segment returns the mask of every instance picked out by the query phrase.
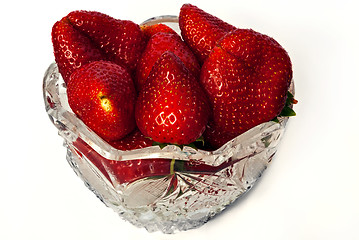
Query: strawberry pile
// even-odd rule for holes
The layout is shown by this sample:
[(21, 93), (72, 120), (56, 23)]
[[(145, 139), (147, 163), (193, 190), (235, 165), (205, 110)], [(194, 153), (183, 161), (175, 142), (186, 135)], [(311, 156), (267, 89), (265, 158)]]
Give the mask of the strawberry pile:
[[(194, 146), (209, 150), (217, 149), (233, 138), (262, 123), (273, 120), (280, 116), (295, 115), (289, 106), (295, 101), (288, 91), (292, 78), (292, 68), (290, 59), (286, 51), (273, 38), (249, 29), (240, 29), (190, 4), (183, 4), (179, 14), (180, 35), (166, 25), (160, 24), (140, 26), (131, 21), (116, 19), (100, 12), (90, 11), (73, 11), (54, 24), (52, 31), (52, 39), (56, 64), (66, 84), (69, 105), (78, 118), (112, 146), (123, 151), (147, 147), (155, 144), (164, 145), (169, 144)], [(121, 182), (128, 182), (145, 177), (173, 173), (175, 165), (179, 171), (209, 172), (210, 166), (192, 166), (178, 161), (158, 159), (140, 160), (130, 162), (106, 161), (106, 167), (112, 169)], [(86, 150), (88, 146), (83, 142), (77, 142), (77, 148)]]

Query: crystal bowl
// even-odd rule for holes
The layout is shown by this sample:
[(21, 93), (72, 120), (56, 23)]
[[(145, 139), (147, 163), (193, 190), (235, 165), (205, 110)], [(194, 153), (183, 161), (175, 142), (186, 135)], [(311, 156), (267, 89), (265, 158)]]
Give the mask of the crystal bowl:
[[(46, 110), (52, 122), (58, 130), (59, 135), (64, 139), (64, 145), (67, 150), (66, 158), (72, 168), (90, 190), (108, 207), (114, 210), (124, 219), (139, 227), (145, 227), (149, 232), (158, 231), (169, 233), (196, 228), (202, 225), (224, 209), (252, 187), (272, 160), (284, 131), (288, 118), (279, 118), (279, 122), (270, 121), (259, 125), (233, 139), (218, 149), (213, 151), (198, 150), (186, 146), (182, 149), (172, 144), (163, 148), (156, 146), (128, 151), (117, 150), (102, 139), (90, 129), (73, 113), (68, 104), (65, 84), (58, 71), (56, 63), (52, 63), (48, 68), (43, 79), (43, 94)], [(138, 164), (138, 159), (147, 160), (156, 159), (168, 167), (168, 171), (156, 176), (150, 176), (130, 182), (124, 182), (118, 181), (108, 165), (108, 161), (124, 161), (128, 164)], [(173, 16), (161, 16), (147, 20), (143, 24), (165, 23), (179, 32), (177, 17)], [(180, 166), (190, 166), (184, 170)]]

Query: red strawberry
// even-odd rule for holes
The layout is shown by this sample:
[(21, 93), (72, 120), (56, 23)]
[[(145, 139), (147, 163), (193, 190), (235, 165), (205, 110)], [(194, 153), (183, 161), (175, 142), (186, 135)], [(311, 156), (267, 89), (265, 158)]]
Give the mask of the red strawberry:
[(272, 120), (280, 113), (285, 104), (288, 90), (292, 77), (291, 61), (286, 51), (275, 41), (269, 37), (251, 30), (243, 29), (236, 29), (224, 37), (213, 50), (207, 59), (203, 66), (201, 74), (201, 82), (206, 90), (213, 107), (213, 119), (216, 128), (228, 134), (240, 134), (261, 123)]
[(210, 14), (195, 6), (190, 4), (184, 4), (180, 10), (179, 19), (179, 25), (181, 30), (181, 34), (185, 42), (191, 47), (193, 51), (201, 62), (203, 63), (217, 42), (226, 34), (231, 31), (235, 29), (235, 27)]
[(52, 29), (52, 41), (54, 50), (55, 60), (58, 66), (60, 72), (65, 82), (67, 83), (69, 79), (71, 74), (77, 69), (82, 66), (90, 62), (100, 60), (105, 60), (104, 56), (98, 48), (94, 44), (90, 39), (79, 32), (68, 22), (67, 18), (64, 18), (59, 21), (55, 23)]
[(184, 64), (192, 73), (195, 77), (199, 77), (200, 67), (195, 56), (190, 49), (182, 40), (180, 36), (176, 33), (171, 33), (159, 32), (151, 37), (143, 53), (137, 69), (136, 78), (136, 85), (138, 90), (140, 90), (146, 81), (151, 70), (154, 64), (160, 57), (165, 51), (170, 51), (179, 57)]
[(205, 132), (203, 133), (204, 141), (205, 143), (209, 144), (209, 149), (212, 150), (220, 148), (223, 145), (229, 141), (235, 138), (238, 134), (229, 133), (222, 130), (218, 129), (212, 121), (210, 121), (207, 126)]
[(164, 24), (160, 23), (159, 24), (149, 25), (143, 25), (141, 26), (141, 30), (142, 30), (146, 39), (148, 40), (154, 35), (159, 32), (168, 33), (177, 34), (172, 28)]
[(127, 68), (132, 71), (136, 68), (139, 57), (140, 58), (142, 51), (145, 46), (144, 37), (139, 25), (127, 20), (119, 20), (102, 13), (93, 11), (74, 11), (68, 14), (67, 19), (72, 23), (74, 27), (93, 40), (97, 45), (103, 51), (110, 61), (112, 61)]
[(143, 89), (140, 93), (136, 103), (136, 111), (135, 115), (137, 124), (143, 134), (150, 137), (155, 141), (163, 143), (182, 144), (188, 144), (194, 141), (201, 136), (207, 123), (210, 110), (204, 93), (198, 82), (175, 54), (171, 52), (165, 52), (157, 61), (154, 66)]
[(102, 61), (97, 61), (88, 64), (79, 69), (72, 74), (68, 83), (67, 89), (67, 93), (69, 104), (76, 115), (90, 128), (106, 141), (110, 141), (120, 139), (132, 131), (135, 127), (134, 112), (135, 96), (136, 94), (133, 82), (128, 72), (122, 67), (114, 63)]
[(152, 146), (153, 142), (154, 141), (145, 136), (137, 129), (125, 137), (119, 140), (109, 142), (109, 144), (116, 148), (120, 150), (126, 151), (127, 150), (139, 149), (147, 147)]

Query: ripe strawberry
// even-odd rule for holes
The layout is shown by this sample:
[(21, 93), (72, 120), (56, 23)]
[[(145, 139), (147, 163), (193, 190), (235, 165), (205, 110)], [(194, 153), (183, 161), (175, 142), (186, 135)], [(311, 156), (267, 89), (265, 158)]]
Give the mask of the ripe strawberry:
[(70, 107), (79, 118), (90, 128), (106, 141), (111, 141), (119, 139), (131, 132), (135, 127), (134, 112), (135, 96), (136, 94), (133, 82), (128, 72), (122, 67), (114, 63), (102, 61), (96, 61), (88, 64), (79, 69), (72, 74), (68, 83), (67, 90), (67, 94)]
[(136, 102), (136, 110), (135, 114), (137, 125), (143, 134), (150, 137), (155, 141), (163, 143), (169, 143), (182, 145), (191, 143), (201, 136), (207, 123), (210, 109), (205, 95), (198, 82), (184, 65), (183, 63), (174, 53), (167, 51), (159, 58), (153, 67), (147, 81), (143, 87)]
[(180, 36), (176, 33), (170, 33), (160, 32), (153, 35), (150, 39), (143, 53), (137, 69), (136, 76), (136, 86), (139, 91), (145, 83), (152, 68), (155, 63), (165, 51), (170, 51), (179, 57), (184, 64), (191, 72), (195, 77), (199, 77), (200, 67), (198, 62), (195, 56), (190, 49), (182, 40)]
[(203, 66), (201, 74), (201, 81), (208, 95), (213, 107), (213, 119), (215, 127), (219, 130), (229, 134), (240, 134), (261, 123), (272, 120), (280, 113), (285, 104), (288, 90), (292, 77), (291, 61), (287, 53), (276, 41), (269, 37), (251, 30), (243, 29), (236, 29), (224, 37), (213, 50), (207, 59)]
[(112, 61), (117, 64), (125, 67), (132, 71), (136, 68), (139, 57), (140, 58), (142, 51), (145, 46), (144, 37), (142, 32), (139, 26), (133, 22), (128, 20), (119, 20), (102, 13), (93, 11), (73, 11), (67, 15), (67, 18), (75, 28), (87, 36), (96, 43), (97, 46), (103, 51), (110, 61)]
[(214, 150), (219, 148), (226, 143), (231, 140), (235, 138), (238, 134), (229, 133), (219, 129), (216, 126), (212, 121), (210, 121), (207, 126), (205, 131), (203, 134), (204, 142), (208, 144), (209, 145), (208, 149), (210, 150)]
[(141, 29), (143, 32), (146, 39), (148, 40), (154, 35), (159, 32), (168, 33), (177, 34), (172, 28), (164, 24), (160, 23), (159, 24), (149, 25), (141, 25)]
[(58, 66), (60, 72), (65, 82), (67, 83), (69, 79), (71, 74), (77, 69), (82, 66), (90, 62), (100, 60), (106, 60), (105, 56), (101, 52), (88, 37), (82, 34), (75, 29), (69, 22), (66, 17), (55, 23), (52, 29), (52, 41), (54, 50), (55, 60)]
[(195, 6), (190, 4), (184, 4), (181, 8), (179, 16), (179, 24), (181, 31), (181, 35), (185, 42), (189, 45), (200, 61), (202, 64), (217, 42), (226, 34), (231, 31), (235, 29), (235, 27), (210, 14)]
[(135, 129), (135, 130), (125, 137), (121, 139), (114, 141), (110, 141), (109, 144), (118, 149), (124, 151), (128, 150), (139, 149), (147, 147), (152, 146), (153, 142), (154, 141), (145, 136), (137, 129)]

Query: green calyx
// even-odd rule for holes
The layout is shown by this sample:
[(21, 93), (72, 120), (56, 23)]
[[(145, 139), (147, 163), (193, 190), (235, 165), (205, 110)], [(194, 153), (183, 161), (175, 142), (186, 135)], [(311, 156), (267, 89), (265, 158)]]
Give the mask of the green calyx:
[(289, 117), (296, 116), (296, 112), (293, 109), (293, 104), (296, 104), (297, 102), (298, 101), (294, 98), (293, 94), (288, 91), (287, 93), (287, 97), (285, 105), (282, 110), (280, 114), (271, 121), (278, 122), (279, 122), (278, 117)]

